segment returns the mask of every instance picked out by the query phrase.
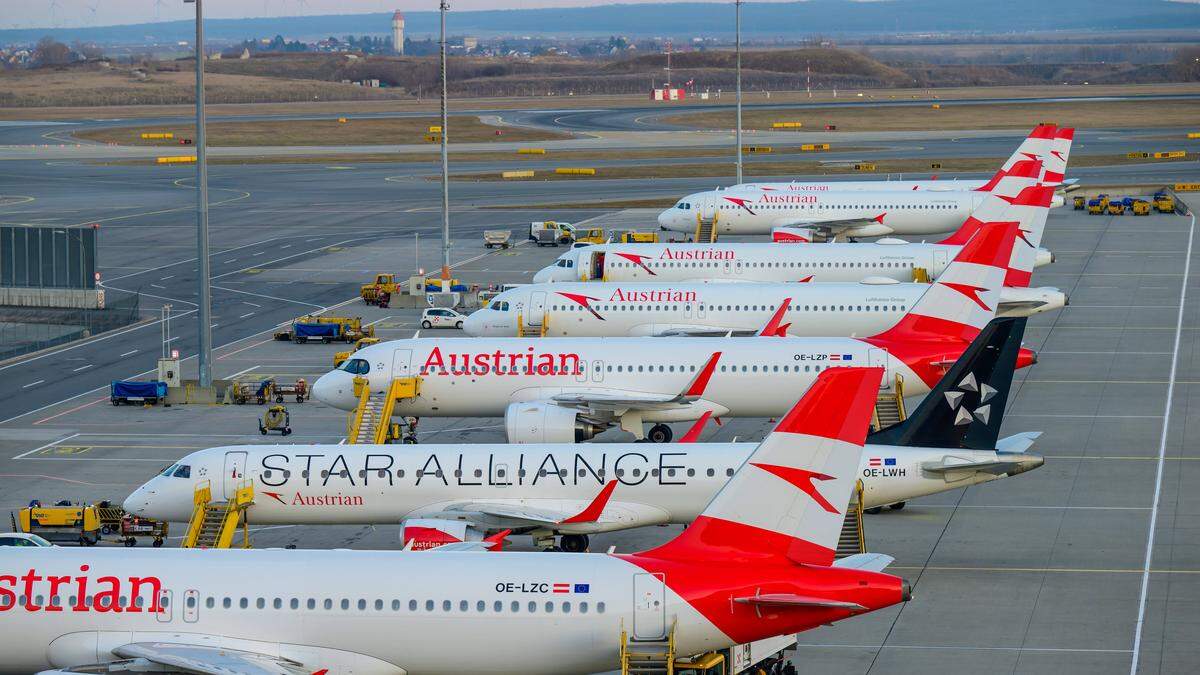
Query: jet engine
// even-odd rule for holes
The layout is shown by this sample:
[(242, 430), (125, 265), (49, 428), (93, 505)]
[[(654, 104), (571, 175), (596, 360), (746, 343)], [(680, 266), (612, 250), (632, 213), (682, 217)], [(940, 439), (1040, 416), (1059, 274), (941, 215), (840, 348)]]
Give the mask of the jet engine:
[(802, 227), (775, 227), (772, 231), (772, 241), (778, 243), (810, 243), (817, 242), (820, 235), (814, 228)]
[(505, 415), (505, 426), (508, 443), (569, 443), (587, 441), (604, 428), (580, 419), (579, 413), (575, 410), (544, 401), (514, 402), (507, 407)]

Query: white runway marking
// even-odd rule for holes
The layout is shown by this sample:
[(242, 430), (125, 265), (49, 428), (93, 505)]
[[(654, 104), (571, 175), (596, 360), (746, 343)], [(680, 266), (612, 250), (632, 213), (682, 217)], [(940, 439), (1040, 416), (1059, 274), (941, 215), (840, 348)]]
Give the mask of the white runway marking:
[(73, 369), (72, 373), (73, 372), (78, 372), (86, 369), (92, 367), (92, 364), (86, 364), (86, 365)]
[(120, 356), (123, 357), (129, 356), (138, 352), (140, 350), (134, 349), (127, 352), (121, 354)]
[(58, 440), (50, 442), (31, 450), (13, 457), (14, 460), (24, 458), (30, 455), (50, 447), (74, 438), (80, 435), (79, 433), (75, 433)]
[(1130, 669), (1131, 675), (1136, 675), (1141, 646), (1149, 588), (1149, 584), (1162, 484), (1169, 431), (1170, 415), (1173, 399), (1186, 303), (1186, 291), (1189, 278), (1195, 227), (1195, 215), (1192, 214), (1187, 243), (1183, 281), (1181, 285), (1175, 337), (1165, 404), (1156, 472), (1155, 487), (1147, 538), (1137, 617)]
[(29, 388), (35, 386), (39, 384), (44, 383), (45, 379), (41, 380), (40, 380), (26, 384), (21, 388)]

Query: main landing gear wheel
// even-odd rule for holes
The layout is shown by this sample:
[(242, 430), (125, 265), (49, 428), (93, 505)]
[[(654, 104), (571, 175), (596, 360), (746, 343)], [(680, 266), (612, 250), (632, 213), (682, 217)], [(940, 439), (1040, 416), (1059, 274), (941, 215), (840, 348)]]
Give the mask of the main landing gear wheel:
[(901, 510), (906, 506), (906, 502), (903, 501), (890, 505), (889, 509), (893, 510)]
[(582, 534), (567, 534), (560, 537), (560, 547), (562, 551), (572, 553), (581, 553), (587, 551), (589, 544), (589, 536)]
[(873, 515), (881, 513), (884, 507), (873, 507), (871, 508), (864, 509), (865, 513)]
[(673, 437), (673, 432), (671, 428), (664, 424), (661, 423), (653, 425), (646, 436), (652, 443), (670, 443)]

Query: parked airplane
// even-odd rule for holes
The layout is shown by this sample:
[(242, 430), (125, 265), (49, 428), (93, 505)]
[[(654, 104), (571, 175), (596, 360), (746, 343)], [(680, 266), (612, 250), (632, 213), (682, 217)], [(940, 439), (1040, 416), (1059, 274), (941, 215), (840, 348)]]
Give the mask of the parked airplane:
[[(989, 180), (907, 180), (827, 181), (756, 182), (733, 185), (730, 190), (748, 189), (777, 190), (799, 192), (866, 191), (898, 190), (957, 191), (986, 190), (1008, 172), (1017, 162), (1032, 159), (1041, 159), (1046, 165), (1045, 173), (1039, 177), (1042, 184), (1059, 185), (1064, 179), (1066, 160), (1074, 130), (1046, 124), (1037, 126)], [(1063, 155), (1060, 165), (1057, 161), (1054, 150)], [(1066, 153), (1060, 142), (1060, 133), (1066, 142)]]
[[(534, 338), (418, 338), (385, 342), (360, 349), (338, 369), (321, 376), (313, 386), (313, 398), (342, 410), (354, 410), (367, 396), (384, 397), (395, 378), (421, 377), (419, 395), (398, 400), (393, 411), (396, 416), (504, 417), (509, 442), (568, 442), (585, 440), (615, 424), (641, 439), (643, 422), (653, 422), (652, 440), (670, 441), (670, 428), (661, 423), (697, 420), (706, 411), (718, 417), (774, 417), (784, 412), (778, 392), (780, 386), (803, 387), (829, 367), (863, 364), (886, 367), (889, 376), (883, 387), (891, 388), (899, 374), (909, 395), (925, 394), (994, 315), (1017, 223), (986, 224), (964, 249), (957, 264), (941, 276), (894, 327), (868, 338), (757, 338)], [(1033, 353), (1023, 349), (1021, 366), (1034, 363)]]
[(696, 654), (774, 636), (792, 634), (907, 601), (912, 593), (903, 578), (881, 573), (891, 557), (866, 553), (834, 562), (834, 554), (881, 375), (880, 367), (826, 370), (687, 529), (663, 546), (639, 553), (615, 555), (530, 552), (489, 555), (463, 551), (241, 550), (20, 548), (0, 557), (0, 672), (27, 673), (54, 667), (56, 673), (163, 671), (203, 673), (491, 673), (515, 670), (537, 674), (584, 673), (619, 669), (623, 630), (636, 641), (672, 641), (679, 654)]
[[(938, 277), (983, 221), (1017, 220), (1022, 239), (1013, 252), (1001, 297), (1001, 316), (1016, 316), (1062, 308), (1068, 303), (1067, 295), (1055, 287), (1028, 288), (1034, 268), (1053, 262), (1053, 254), (1040, 246), (1053, 188), (1028, 186), (1029, 179), (1041, 171), (1036, 161), (1018, 163), (997, 187), (998, 199), (988, 201), (953, 234), (937, 243), (911, 243), (889, 237), (873, 243), (830, 243), (817, 246), (780, 246), (764, 243), (731, 243), (603, 244), (574, 249), (563, 254), (553, 265), (544, 268), (534, 275), (534, 284), (571, 281), (658, 282), (754, 281), (759, 282), (855, 282), (876, 276), (902, 282)], [(490, 303), (489, 309), (503, 311), (505, 305)]]
[[(504, 337), (532, 334), (556, 337), (688, 336), (752, 335), (771, 325), (770, 333), (812, 337), (874, 335), (896, 324), (931, 286), (927, 283), (901, 283), (892, 276), (870, 276), (857, 283), (760, 283), (650, 282), (564, 283), (524, 285), (501, 293), (463, 321), (463, 329), (470, 336)], [(1066, 305), (1066, 295), (1057, 289), (1006, 288), (1001, 289), (999, 311), (1002, 316), (1029, 316)], [(1025, 207), (1019, 197), (1009, 210), (1030, 212), (1047, 210)], [(1052, 188), (1026, 188), (1031, 195), (1048, 198)], [(889, 260), (883, 269), (898, 275), (912, 270), (895, 267)], [(960, 257), (977, 254), (970, 246), (958, 248)], [(1018, 259), (1032, 271), (1033, 257)], [(959, 263), (957, 257), (944, 271), (950, 274)], [(1012, 247), (1028, 247), (1023, 238)], [(790, 268), (793, 275), (805, 268)]]
[[(379, 445), (266, 445), (215, 447), (190, 453), (135, 490), (124, 502), (126, 512), (172, 522), (186, 522), (192, 515), (196, 482), (209, 480), (217, 497), (227, 497), (251, 479), (257, 497), (246, 515), (255, 524), (403, 524), (402, 540), (421, 548), (453, 541), (496, 541), (497, 532), (530, 533), (543, 548), (553, 546), (557, 534), (563, 551), (586, 551), (590, 534), (651, 525), (691, 522), (758, 445), (754, 443), (681, 443), (653, 448), (642, 444), (426, 445), (419, 448)], [(908, 500), (1018, 474), (1042, 466), (1042, 456), (1027, 452), (1038, 433), (998, 438), (1024, 327), (1024, 320), (998, 319), (989, 324), (908, 420), (870, 436), (859, 470), (865, 509), (901, 508)], [(896, 438), (895, 444), (878, 444), (875, 438)], [(703, 419), (693, 429), (698, 435)]]
[[(823, 241), (844, 238), (883, 236), (894, 234), (921, 235), (951, 231), (960, 225), (1022, 158), (1044, 161), (1039, 179), (1044, 183), (1061, 185), (1074, 129), (1062, 129), (1061, 138), (1056, 127), (1039, 126), (997, 173), (987, 182), (968, 181), (959, 189), (920, 189), (923, 182), (891, 182), (872, 188), (870, 181), (843, 183), (763, 184), (697, 193), (684, 197), (673, 207), (662, 212), (658, 218), (660, 229), (691, 233), (701, 220), (711, 221), (719, 234), (771, 234), (783, 229), (777, 236), (787, 241), (789, 234), (807, 241)], [(1051, 207), (1061, 206), (1064, 202), (1061, 196), (1053, 195)]]

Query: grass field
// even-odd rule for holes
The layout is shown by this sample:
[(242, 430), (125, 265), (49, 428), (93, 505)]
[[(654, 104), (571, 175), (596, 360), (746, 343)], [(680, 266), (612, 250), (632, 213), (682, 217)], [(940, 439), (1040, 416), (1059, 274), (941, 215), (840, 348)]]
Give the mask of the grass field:
[[(192, 115), (190, 73), (161, 74), (187, 97), (182, 102), (146, 101), (125, 95), (148, 88), (128, 81), (128, 76), (119, 76), (111, 83), (86, 74), (12, 70), (0, 72), (0, 120), (58, 120), (104, 117), (132, 118)], [(1151, 94), (1200, 94), (1200, 83), (1136, 85), (959, 87), (936, 89), (884, 89), (842, 90), (836, 100), (829, 91), (816, 91), (810, 99), (803, 91), (747, 92), (744, 99), (750, 110), (756, 103), (833, 102), (938, 98), (945, 101), (985, 98), (1018, 98), (1146, 95)], [(334, 87), (322, 96), (273, 102), (221, 103), (209, 93), (207, 111), (214, 118), (224, 115), (342, 114), (397, 111), (437, 111), (437, 99), (395, 98), (396, 90), (370, 89), (337, 83), (317, 83)], [(650, 105), (645, 96), (613, 95), (537, 96), (532, 97), (451, 99), (452, 111), (553, 108), (562, 109), (602, 107), (609, 108), (643, 107)], [(230, 84), (286, 86), (287, 80), (249, 76), (214, 75), (208, 82), (210, 91), (224, 77), (234, 78)], [(732, 105), (731, 95), (702, 101), (693, 98), (681, 103), (661, 103), (662, 107)]]
[[(1080, 128), (1147, 127), (1169, 127), (1195, 125), (1200, 121), (1200, 100), (1157, 100), (1153, 101), (1094, 101), (1082, 102), (945, 105), (939, 110), (930, 106), (840, 107), (801, 109), (750, 109), (743, 112), (743, 129), (771, 130), (775, 121), (800, 121), (805, 125), (801, 131), (820, 131), (828, 124), (836, 125), (839, 131), (913, 131), (963, 129), (1031, 128), (1042, 121)], [(704, 129), (730, 129), (736, 124), (733, 111), (709, 111), (663, 118), (664, 122)]]
[[(745, 161), (743, 165), (744, 176), (819, 175), (840, 175), (861, 173), (867, 176), (892, 173), (984, 172), (996, 170), (1006, 158), (993, 158), (901, 159), (876, 161), (874, 171), (857, 171), (852, 164), (828, 163), (812, 160), (761, 162)], [(734, 162), (730, 161), (708, 163), (598, 167), (594, 176), (556, 174), (552, 171), (538, 171), (533, 178), (517, 180), (568, 180), (686, 178), (701, 177), (730, 177), (734, 171)], [(1107, 166), (1148, 162), (1165, 162), (1194, 161), (1195, 157), (1155, 160), (1131, 160), (1122, 155), (1071, 155), (1070, 166)], [(451, 174), (451, 180), (460, 181), (503, 180), (498, 172)], [(937, 169), (932, 168), (933, 162), (942, 165)]]
[[(404, 117), (384, 119), (357, 119), (350, 117), (345, 124), (334, 119), (320, 120), (274, 120), (227, 122), (212, 122), (207, 125), (207, 144), (213, 147), (378, 145), (423, 143), (429, 127), (439, 125), (438, 117)], [(151, 125), (145, 126), (92, 129), (76, 133), (76, 137), (97, 142), (136, 145), (176, 146), (179, 138), (194, 138), (194, 125)], [(535, 141), (569, 138), (565, 135), (539, 130), (510, 127), (500, 128), (480, 122), (477, 118), (460, 116), (451, 119), (450, 142)], [(174, 140), (146, 140), (141, 138), (141, 133), (174, 133)]]

